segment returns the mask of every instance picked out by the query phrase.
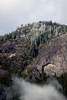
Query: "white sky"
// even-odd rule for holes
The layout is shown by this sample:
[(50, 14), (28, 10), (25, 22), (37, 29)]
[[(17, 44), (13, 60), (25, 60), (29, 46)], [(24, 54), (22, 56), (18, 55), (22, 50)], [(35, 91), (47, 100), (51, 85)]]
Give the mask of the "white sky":
[(0, 35), (5, 34), (3, 33), (8, 33), (16, 29), (16, 27), (21, 26), (19, 25), (28, 23), (35, 22), (42, 20), (41, 21), (45, 20), (43, 21), (48, 21), (53, 20), (51, 21), (60, 23), (64, 24), (67, 24), (67, 0), (0, 0)]

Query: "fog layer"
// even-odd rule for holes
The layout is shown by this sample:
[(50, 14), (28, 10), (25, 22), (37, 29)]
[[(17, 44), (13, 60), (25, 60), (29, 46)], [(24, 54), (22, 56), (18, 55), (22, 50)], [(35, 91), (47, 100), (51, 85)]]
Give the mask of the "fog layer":
[[(27, 82), (22, 79), (15, 78), (14, 81), (14, 87), (19, 95), (19, 99), (22, 100), (66, 100), (64, 96), (60, 93), (59, 92), (56, 88), (57, 87), (53, 87), (55, 86), (51, 84), (47, 85), (40, 86), (35, 84), (30, 84), (32, 83)], [(56, 82), (56, 81), (55, 80), (55, 82)], [(54, 84), (54, 83), (53, 82), (53, 84)]]

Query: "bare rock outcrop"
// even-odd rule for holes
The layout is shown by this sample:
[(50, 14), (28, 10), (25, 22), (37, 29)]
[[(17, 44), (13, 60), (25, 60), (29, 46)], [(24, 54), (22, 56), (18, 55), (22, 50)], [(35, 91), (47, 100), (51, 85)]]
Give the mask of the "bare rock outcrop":
[(51, 40), (47, 43), (42, 45), (43, 46), (40, 46), (38, 55), (35, 61), (34, 60), (34, 65), (41, 71), (42, 70), (42, 66), (45, 66), (43, 68), (45, 69), (43, 69), (46, 74), (49, 75), (54, 75), (61, 76), (62, 74), (67, 72), (67, 36), (65, 33), (64, 35), (60, 35), (60, 36), (55, 38)]

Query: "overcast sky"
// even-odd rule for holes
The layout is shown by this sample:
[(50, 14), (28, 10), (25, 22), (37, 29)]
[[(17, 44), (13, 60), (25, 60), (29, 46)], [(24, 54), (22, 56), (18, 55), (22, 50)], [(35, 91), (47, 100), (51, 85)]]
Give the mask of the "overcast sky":
[(52, 20), (54, 22), (58, 22), (63, 24), (67, 24), (67, 0), (0, 0), (0, 35), (5, 34), (3, 33), (8, 33), (16, 29), (16, 27), (21, 26), (19, 25), (33, 22), (41, 21), (39, 20), (44, 21), (42, 20), (47, 21)]

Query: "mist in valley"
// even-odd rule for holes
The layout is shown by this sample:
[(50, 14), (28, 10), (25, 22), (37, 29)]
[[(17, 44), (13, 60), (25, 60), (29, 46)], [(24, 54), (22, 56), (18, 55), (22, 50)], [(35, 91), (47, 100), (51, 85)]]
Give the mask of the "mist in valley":
[[(7, 93), (6, 91), (6, 96), (7, 100), (10, 100), (14, 94), (15, 96), (16, 95), (18, 99), (19, 97), (19, 100), (66, 100), (66, 99), (59, 91), (59, 89), (62, 89), (61, 85), (55, 80), (51, 82), (48, 82), (50, 81), (52, 80), (50, 80), (46, 83), (48, 83), (48, 85), (39, 85), (30, 83), (20, 78), (21, 79), (17, 78), (13, 78), (13, 84), (12, 88), (13, 88), (11, 91), (11, 89), (8, 89)], [(12, 91), (13, 90), (13, 94)], [(14, 93), (15, 91), (15, 94)]]

